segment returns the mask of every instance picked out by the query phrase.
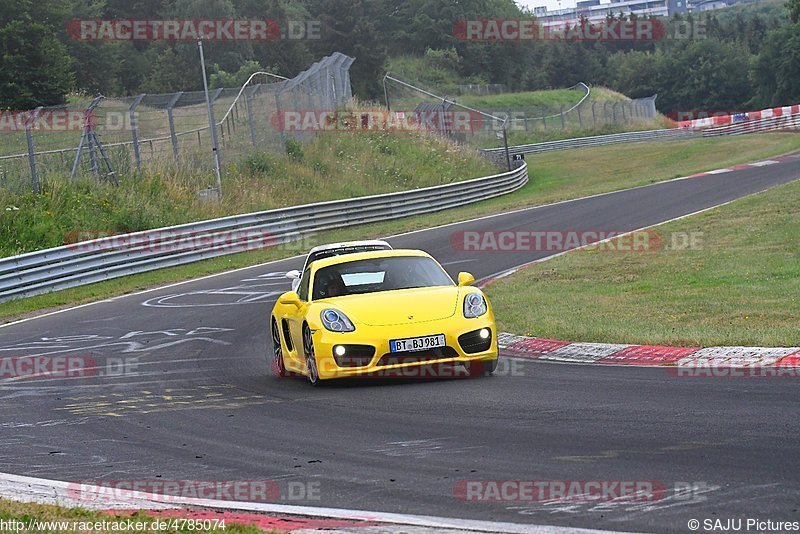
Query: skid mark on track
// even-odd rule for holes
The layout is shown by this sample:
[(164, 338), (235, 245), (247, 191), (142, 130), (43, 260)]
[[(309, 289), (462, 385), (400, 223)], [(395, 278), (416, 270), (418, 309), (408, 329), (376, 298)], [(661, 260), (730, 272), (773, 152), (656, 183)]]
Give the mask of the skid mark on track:
[(679, 507), (688, 507), (707, 503), (712, 496), (722, 497), (718, 494), (722, 486), (705, 482), (687, 482), (678, 481), (668, 484), (657, 482), (663, 485), (664, 491), (649, 494), (633, 494), (598, 500), (598, 495), (589, 493), (572, 495), (568, 498), (535, 500), (519, 503), (505, 508), (522, 515), (560, 515), (615, 514), (609, 516), (608, 520), (618, 522), (628, 522), (641, 515)]
[(227, 346), (233, 343), (216, 338), (221, 334), (233, 331), (233, 328), (208, 327), (197, 327), (192, 329), (182, 328), (173, 328), (156, 331), (147, 331), (133, 330), (119, 336), (95, 334), (84, 334), (49, 337), (42, 337), (35, 341), (28, 341), (16, 344), (0, 346), (0, 357), (5, 355), (18, 356), (42, 356), (69, 353), (85, 353), (102, 348), (119, 347), (118, 353), (131, 353), (160, 350), (187, 343), (199, 342)]
[(451, 443), (446, 443), (449, 438), (438, 438), (432, 439), (401, 441), (390, 442), (380, 447), (369, 449), (367, 451), (386, 455), (392, 457), (402, 457), (425, 458), (432, 455), (441, 453), (454, 454), (464, 452), (468, 450), (482, 448), (478, 446), (465, 447), (461, 446), (455, 446)]
[(572, 462), (593, 462), (599, 460), (620, 458), (624, 456), (645, 455), (660, 455), (669, 454), (678, 451), (700, 450), (712, 447), (715, 444), (694, 442), (687, 442), (671, 445), (666, 445), (661, 447), (645, 450), (623, 449), (615, 449), (600, 451), (593, 454), (559, 456), (555, 457), (556, 460)]
[(262, 405), (304, 402), (318, 402), (329, 403), (331, 399), (319, 398), (283, 399), (266, 395), (252, 394), (243, 394), (237, 386), (230, 384), (199, 385), (195, 388), (166, 389), (162, 391), (145, 390), (105, 394), (72, 396), (64, 398), (64, 405), (55, 409), (72, 415), (81, 416), (123, 417), (128, 415), (201, 410), (232, 410)]

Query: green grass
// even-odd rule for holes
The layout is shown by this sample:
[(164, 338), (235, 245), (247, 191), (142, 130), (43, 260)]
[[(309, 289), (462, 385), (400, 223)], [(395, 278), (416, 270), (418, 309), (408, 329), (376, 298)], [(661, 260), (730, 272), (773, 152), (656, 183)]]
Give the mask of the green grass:
[[(314, 243), (383, 236), (458, 221), (489, 214), (656, 182), (698, 172), (760, 159), (800, 149), (800, 136), (776, 133), (736, 137), (609, 146), (543, 154), (528, 158), (531, 181), (519, 191), (473, 205), (432, 214), (322, 233), (312, 238)], [(289, 249), (283, 248), (237, 254), (179, 267), (165, 269), (5, 303), (0, 308), (0, 319), (8, 321), (42, 309), (63, 307), (101, 299), (146, 288), (273, 260), (307, 252), (297, 248)]]
[[(78, 508), (68, 508), (59, 506), (17, 502), (0, 498), (0, 521), (15, 521), (27, 524), (33, 521), (39, 522), (48, 521), (65, 521), (69, 523), (69, 528), (58, 532), (101, 532), (93, 529), (87, 530), (72, 530), (71, 522), (87, 523), (106, 522), (108, 527), (104, 532), (116, 531), (123, 532), (126, 526), (126, 521), (130, 519), (135, 522), (147, 523), (148, 528), (137, 530), (127, 530), (127, 532), (143, 533), (186, 532), (193, 532), (187, 525), (181, 530), (172, 528), (156, 530), (149, 528), (159, 518), (142, 511), (137, 511), (130, 515), (117, 514), (94, 511)], [(264, 534), (264, 530), (258, 527), (232, 523), (228, 519), (224, 529), (220, 526), (216, 529), (208, 532), (224, 532), (230, 534)], [(29, 532), (46, 532), (40, 529)], [(115, 528), (112, 524), (120, 524)], [(48, 530), (49, 533), (57, 530)], [(168, 519), (159, 519), (163, 521)]]
[(798, 346), (800, 341), (797, 319), (800, 315), (800, 233), (800, 182), (793, 182), (689, 218), (662, 225), (654, 229), (668, 245), (674, 236), (694, 235), (696, 246), (672, 250), (660, 246), (645, 252), (622, 252), (599, 248), (592, 251), (576, 251), (531, 267), (496, 282), (487, 288), (502, 330), (541, 337), (588, 342), (659, 344), (675, 346), (741, 345), (748, 346)]
[(583, 89), (558, 89), (554, 90), (548, 90), (508, 93), (493, 95), (465, 95), (453, 98), (458, 102), (482, 110), (518, 110), (529, 109), (542, 106), (557, 106), (564, 105), (568, 107), (576, 104), (585, 94)]
[(137, 231), (223, 216), (320, 201), (399, 191), (442, 184), (495, 173), (497, 168), (473, 153), (439, 137), (411, 134), (349, 133), (323, 133), (304, 145), (291, 144), (294, 149), (289, 157), (254, 152), (241, 162), (227, 165), (223, 182), (223, 200), (220, 204), (199, 200), (196, 192), (213, 184), (213, 173), (166, 167), (123, 179), (119, 187), (90, 180), (79, 180), (71, 184), (64, 179), (45, 182), (44, 194), (17, 194), (0, 188), (0, 257), (65, 244), (80, 235), (103, 235)]

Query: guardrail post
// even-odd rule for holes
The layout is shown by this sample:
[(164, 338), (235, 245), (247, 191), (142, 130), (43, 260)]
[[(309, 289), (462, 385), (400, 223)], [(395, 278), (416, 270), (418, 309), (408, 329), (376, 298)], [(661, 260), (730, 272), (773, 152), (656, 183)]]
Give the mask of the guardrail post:
[(31, 129), (31, 124), (35, 121), (42, 109), (42, 107), (37, 107), (33, 112), (32, 116), (25, 123), (25, 129), (28, 153), (29, 166), (31, 173), (32, 185), (34, 192), (39, 193), (41, 192), (41, 188), (36, 168), (35, 154)]
[(138, 137), (138, 123), (135, 110), (145, 96), (145, 94), (139, 94), (134, 100), (129, 109), (129, 114), (131, 126), (131, 131), (133, 148), (137, 171), (141, 171), (141, 158)]
[(170, 130), (170, 135), (173, 151), (174, 159), (176, 163), (178, 163), (179, 155), (179, 147), (175, 127), (173, 113), (173, 108), (183, 94), (182, 90), (181, 92), (175, 93), (168, 103), (167, 108), (168, 121)]

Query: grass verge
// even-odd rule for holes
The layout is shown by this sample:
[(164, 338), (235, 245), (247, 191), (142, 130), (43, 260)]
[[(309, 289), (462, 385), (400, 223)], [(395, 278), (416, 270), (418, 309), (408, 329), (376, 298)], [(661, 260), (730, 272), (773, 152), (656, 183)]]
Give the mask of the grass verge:
[[(196, 531), (211, 532), (217, 531), (229, 534), (264, 534), (264, 530), (255, 526), (249, 526), (228, 522), (222, 527), (212, 530), (191, 529), (187, 527), (182, 528), (153, 528), (156, 521), (169, 521), (169, 519), (158, 518), (139, 511), (129, 515), (119, 515), (77, 508), (68, 508), (59, 506), (17, 502), (0, 498), (0, 521), (8, 527), (2, 532), (14, 532), (10, 525), (24, 526), (25, 530), (17, 530), (21, 532), (70, 532), (81, 533), (122, 532), (145, 533), (186, 532)], [(141, 522), (145, 528), (131, 530), (127, 528), (129, 519), (135, 523)], [(105, 521), (105, 529), (94, 528), (97, 524)]]
[[(525, 187), (515, 193), (476, 204), (433, 214), (321, 233), (311, 239), (318, 243), (383, 236), (469, 219), (474, 217), (652, 183), (707, 170), (753, 161), (800, 149), (800, 136), (789, 134), (761, 134), (737, 137), (618, 145), (543, 154), (528, 158), (531, 180)], [(307, 252), (288, 246), (282, 248), (242, 253), (213, 259), (193, 264), (150, 272), (5, 303), (0, 306), (0, 320), (7, 322), (44, 309), (53, 309), (94, 301), (161, 285), (291, 256)]]
[(307, 143), (289, 143), (289, 155), (279, 156), (263, 152), (250, 154), (241, 161), (226, 165), (222, 203), (200, 200), (196, 193), (210, 184), (212, 173), (199, 171), (189, 165), (185, 168), (167, 167), (124, 178), (118, 187), (92, 180), (52, 180), (45, 182), (45, 192), (17, 194), (0, 187), (0, 256), (7, 256), (105, 235), (133, 232), (211, 218), (327, 200), (398, 191), (443, 184), (494, 173), (498, 169), (475, 153), (440, 137), (421, 134), (384, 132), (366, 133), (337, 132), (319, 135)]
[(591, 342), (632, 343), (680, 346), (742, 345), (747, 346), (800, 346), (797, 319), (800, 315), (800, 228), (800, 182), (793, 182), (689, 218), (662, 225), (654, 229), (668, 246), (674, 236), (694, 236), (695, 246), (670, 250), (670, 246), (644, 252), (618, 252), (602, 247), (575, 252), (532, 266), (487, 287), (502, 330), (550, 338)]

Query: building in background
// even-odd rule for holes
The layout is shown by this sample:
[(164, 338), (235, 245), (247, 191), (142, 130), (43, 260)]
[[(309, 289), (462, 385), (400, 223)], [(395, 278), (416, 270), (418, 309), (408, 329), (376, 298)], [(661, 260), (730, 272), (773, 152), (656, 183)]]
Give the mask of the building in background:
[(592, 22), (599, 22), (606, 19), (610, 13), (616, 17), (622, 14), (626, 16), (634, 15), (641, 16), (671, 17), (676, 14), (684, 14), (692, 12), (700, 12), (723, 8), (742, 2), (737, 0), (615, 0), (601, 4), (599, 0), (582, 0), (577, 2), (575, 7), (553, 10), (548, 10), (546, 6), (533, 7), (533, 13), (545, 28), (560, 28), (577, 24), (583, 17)]

